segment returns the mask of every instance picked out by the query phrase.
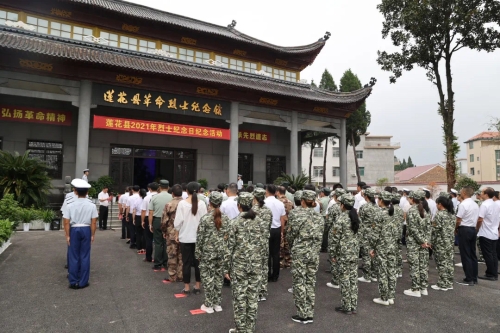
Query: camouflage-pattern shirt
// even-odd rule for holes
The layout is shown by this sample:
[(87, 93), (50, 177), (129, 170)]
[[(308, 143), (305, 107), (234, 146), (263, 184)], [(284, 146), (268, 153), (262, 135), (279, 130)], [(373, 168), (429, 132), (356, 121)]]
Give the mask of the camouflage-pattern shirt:
[(294, 210), (290, 213), (286, 236), (291, 248), (291, 254), (293, 259), (314, 259), (319, 256), (324, 229), (324, 217), (320, 214), (316, 212), (311, 208), (300, 208)]
[(360, 223), (359, 234), (362, 238), (364, 242), (367, 242), (370, 236), (369, 235), (375, 227), (376, 218), (379, 207), (374, 204), (368, 202), (362, 206), (359, 210), (358, 215), (359, 215)]
[(284, 205), (285, 211), (287, 216), (288, 216), (290, 212), (293, 208), (294, 205), (293, 204), (289, 199), (285, 197), (282, 197), (277, 199), (282, 202)]
[(195, 250), (195, 258), (201, 260), (214, 260), (218, 259), (222, 260), (224, 257), (225, 237), (226, 239), (229, 225), (229, 219), (226, 214), (222, 214), (221, 219), (222, 224), (218, 231), (215, 225), (213, 213), (208, 213), (201, 218), (198, 227)]
[(454, 244), (454, 239), (455, 237), (454, 233), (456, 222), (456, 216), (453, 214), (445, 210), (440, 210), (436, 215), (433, 222), (432, 227), (432, 239), (431, 243), (433, 246), (433, 248), (438, 248), (441, 246), (448, 244)]
[(332, 233), (331, 240), (333, 240), (329, 244), (329, 253), (331, 257), (336, 259), (337, 262), (348, 262), (357, 261), (359, 256), (359, 243), (358, 236), (351, 228), (351, 222), (348, 211), (343, 211), (332, 228), (331, 233)]
[(162, 215), (161, 230), (171, 238), (174, 237), (174, 239), (170, 239), (175, 241), (175, 233), (174, 222), (176, 214), (177, 207), (179, 202), (183, 200), (182, 197), (174, 197), (170, 202), (166, 204)]
[(334, 203), (328, 210), (327, 217), (325, 221), (325, 226), (329, 229), (331, 228), (342, 212), (341, 213), (340, 204), (338, 203)]
[(257, 204), (252, 207), (252, 210), (257, 214), (256, 221), (257, 219), (261, 228), (262, 238), (261, 238), (263, 246), (265, 246), (268, 244), (268, 240), (270, 236), (270, 231), (272, 224), (272, 211), (264, 205), (262, 208)]
[(392, 216), (389, 215), (389, 209), (385, 207), (379, 210), (376, 219), (375, 227), (371, 233), (370, 242), (370, 248), (373, 249), (380, 258), (387, 258), (388, 254), (395, 253), (395, 249), (396, 243), (394, 242), (395, 236), (399, 231), (394, 222), (394, 215)]
[(416, 205), (412, 205), (407, 215), (407, 228), (408, 238), (420, 245), (429, 242), (430, 244), (430, 235), (431, 231), (430, 224), (430, 218), (429, 220), (430, 213), (424, 212), (424, 218), (421, 218), (418, 209)]
[(393, 220), (394, 226), (398, 231), (398, 232), (395, 236), (395, 243), (398, 247), (402, 236), (404, 219), (404, 212), (402, 208), (398, 205), (394, 205), (394, 211)]

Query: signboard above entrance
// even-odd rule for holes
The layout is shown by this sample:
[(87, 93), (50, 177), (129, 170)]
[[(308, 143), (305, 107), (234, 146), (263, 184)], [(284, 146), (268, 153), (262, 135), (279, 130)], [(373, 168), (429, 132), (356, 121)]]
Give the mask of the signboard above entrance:
[(169, 93), (142, 90), (125, 87), (93, 84), (92, 104), (144, 110), (164, 112), (172, 114), (205, 117), (228, 120), (230, 116), (230, 103), (228, 102), (209, 99), (198, 97), (178, 95)]
[(157, 134), (192, 137), (199, 138), (209, 139), (230, 140), (230, 130), (226, 129), (196, 126), (168, 123), (155, 122), (149, 121), (100, 116), (94, 115), (94, 123), (93, 128), (98, 129), (118, 130), (122, 131), (137, 132), (153, 134)]
[(44, 124), (60, 125), (65, 126), (70, 126), (72, 121), (72, 113), (68, 112), (52, 110), (48, 110), (26, 107), (20, 107), (8, 106), (0, 104), (0, 120), (5, 121), (26, 122)]

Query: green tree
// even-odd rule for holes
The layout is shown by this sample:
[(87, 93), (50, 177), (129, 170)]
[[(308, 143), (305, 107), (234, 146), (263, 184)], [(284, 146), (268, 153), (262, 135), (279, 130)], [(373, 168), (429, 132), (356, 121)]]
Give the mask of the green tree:
[(313, 79), (311, 81), (311, 86), (317, 88), (317, 86)]
[(480, 186), (477, 182), (473, 180), (473, 179), (466, 176), (458, 176), (456, 180), (455, 189), (458, 191), (465, 187), (471, 187), (475, 191), (479, 190)]
[(405, 170), (407, 167), (407, 163), (405, 159), (403, 159), (403, 161), (401, 165), (401, 170)]
[(321, 89), (332, 91), (338, 91), (337, 85), (336, 85), (334, 80), (332, 76), (328, 70), (326, 69), (325, 69), (322, 75), (322, 76), (319, 87)]
[[(355, 164), (357, 178), (359, 183), (361, 180), (358, 162), (356, 155), (356, 147), (360, 141), (360, 136), (366, 133), (367, 129), (371, 122), (371, 114), (366, 108), (366, 103), (364, 103), (348, 117), (346, 124), (346, 137), (347, 145), (351, 145), (353, 149)], [(359, 79), (349, 68), (343, 75), (340, 81), (340, 92), (350, 92), (363, 88)]]
[(452, 58), (455, 53), (464, 48), (468, 48), (474, 50), (491, 52), (500, 47), (500, 32), (494, 25), (500, 24), (500, 2), (492, 0), (478, 0), (474, 1), (452, 0), (403, 1), (399, 0), (383, 0), (377, 7), (384, 17), (382, 35), (385, 40), (389, 35), (393, 44), (400, 50), (392, 53), (379, 52), (377, 61), (383, 70), (393, 72), (389, 82), (394, 83), (406, 71), (410, 71), (416, 66), (422, 67), (426, 72), (427, 77), (436, 87), (439, 96), (438, 113), (442, 117), (446, 160), (447, 179), (448, 191), (452, 188), (455, 182), (456, 167), (455, 160), (460, 149), (454, 131), (455, 94), (453, 90)]
[(407, 164), (407, 167), (414, 167), (411, 157), (409, 156)]
[(309, 179), (312, 179), (312, 160), (314, 148), (319, 147), (321, 147), (322, 141), (322, 140), (316, 138), (321, 134), (321, 133), (313, 131), (308, 131), (304, 139), (304, 145), (310, 147), (309, 166)]

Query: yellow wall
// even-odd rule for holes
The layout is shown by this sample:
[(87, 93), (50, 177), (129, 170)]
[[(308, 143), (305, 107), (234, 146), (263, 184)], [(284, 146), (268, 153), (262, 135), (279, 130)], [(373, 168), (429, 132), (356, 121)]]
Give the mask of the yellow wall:
[[(469, 175), (472, 167), (476, 173), (470, 177), (476, 181), (493, 181), (500, 180), (500, 176), (497, 175), (497, 165), (500, 165), (500, 161), (497, 162), (495, 152), (496, 150), (500, 150), (500, 141), (483, 140), (485, 141), (474, 141), (472, 150), (469, 147), (469, 143), (467, 143), (467, 151), (468, 171)], [(470, 162), (470, 155), (474, 153), (474, 162)]]

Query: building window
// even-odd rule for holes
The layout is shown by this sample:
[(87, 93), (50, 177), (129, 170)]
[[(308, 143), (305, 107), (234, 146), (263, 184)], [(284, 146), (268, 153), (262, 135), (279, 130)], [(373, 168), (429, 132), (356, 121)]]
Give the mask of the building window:
[(339, 177), (340, 175), (340, 168), (338, 167), (332, 167), (332, 172), (333, 170), (332, 175), (334, 177)]
[(100, 36), (101, 38), (105, 38), (108, 42), (108, 46), (118, 47), (118, 35), (116, 34), (103, 31), (101, 31)]
[(497, 165), (496, 168), (497, 180), (500, 180), (500, 165)]
[(156, 50), (156, 42), (144, 40), (139, 40), (139, 51), (147, 53), (148, 51), (152, 51)]
[(50, 34), (56, 36), (67, 38), (71, 38), (71, 32), (72, 28), (71, 25), (67, 24), (63, 24), (58, 22), (51, 22), (50, 25)]
[(207, 52), (195, 51), (190, 49), (182, 48), (175, 46), (167, 44), (162, 44), (162, 50), (166, 51), (172, 55), (175, 58), (192, 62), (202, 63), (206, 60), (210, 59), (210, 54)]
[(29, 156), (31, 158), (37, 158), (41, 160), (45, 161), (48, 167), (48, 175), (53, 179), (62, 179), (63, 153), (63, 143), (59, 142), (53, 142), (36, 140), (28, 140), (27, 149), (30, 151)]
[(48, 34), (49, 23), (48, 20), (42, 19), (35, 17), (31, 16), (27, 16), (27, 24), (31, 25), (35, 27), (37, 32), (41, 33)]
[(475, 171), (474, 168), (470, 168), (470, 173), (471, 175), (475, 175)]
[(125, 36), (120, 36), (120, 40), (119, 47), (123, 49), (136, 50), (137, 50), (138, 44), (138, 39)]
[(209, 60), (210, 58), (210, 54), (206, 52), (196, 51), (195, 54), (195, 62), (198, 63), (204, 63), (205, 60)]
[(19, 21), (19, 18), (17, 13), (7, 11), (3, 10), (0, 10), (0, 23), (1, 25), (5, 25), (5, 23), (7, 20), (15, 22)]
[(189, 49), (183, 48), (179, 48), (178, 59), (187, 61), (194, 62), (194, 51)]
[(500, 150), (495, 150), (495, 158), (497, 162), (500, 162)]
[(297, 76), (296, 72), (291, 72), (276, 68), (274, 68), (270, 66), (263, 65), (262, 64), (261, 69), (269, 74), (274, 78), (282, 80), (285, 80), (295, 82), (297, 81)]
[(333, 148), (332, 151), (332, 156), (335, 157), (339, 157), (340, 155), (340, 149), (338, 148)]
[(314, 154), (313, 153), (314, 157), (323, 157), (323, 148), (314, 148), (314, 152), (313, 150)]
[(477, 170), (477, 174), (480, 175), (480, 170)]
[(297, 82), (297, 74), (294, 72), (286, 71), (286, 78), (285, 76), (286, 81)]
[(323, 167), (321, 166), (314, 166), (313, 169), (313, 177), (317, 178), (318, 177), (323, 177)]
[(474, 147), (473, 142), (469, 142), (469, 149), (473, 149)]
[[(241, 60), (235, 59), (229, 59), (229, 68), (250, 73), (254, 73), (257, 69), (257, 63), (249, 62)], [(225, 62), (218, 59), (224, 58), (225, 57), (216, 56), (217, 57), (215, 58), (223, 63)], [(226, 60), (227, 62), (227, 58), (223, 60)]]
[(474, 154), (470, 154), (470, 159), (469, 160), (470, 162), (474, 162)]
[(361, 149), (360, 151), (356, 151), (356, 155), (357, 159), (363, 159), (363, 152)]
[(359, 172), (360, 176), (365, 176), (365, 168), (363, 167), (359, 167)]
[(284, 173), (286, 173), (286, 157), (284, 156), (266, 156), (266, 182), (267, 184), (271, 184), (279, 177)]

